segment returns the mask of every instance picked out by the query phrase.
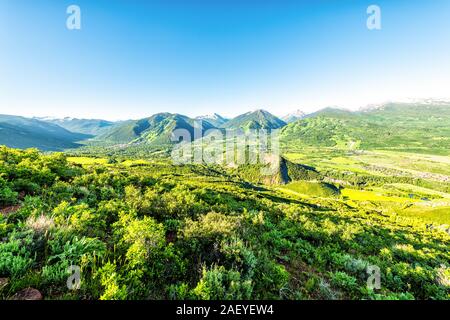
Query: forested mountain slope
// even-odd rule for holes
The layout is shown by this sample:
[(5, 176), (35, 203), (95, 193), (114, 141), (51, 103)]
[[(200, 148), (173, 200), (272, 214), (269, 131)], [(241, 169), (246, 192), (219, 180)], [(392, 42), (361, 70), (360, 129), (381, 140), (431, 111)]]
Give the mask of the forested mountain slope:
[(8, 115), (0, 115), (0, 145), (4, 145), (16, 148), (28, 148), (32, 147), (47, 151), (55, 151), (62, 150), (79, 146), (80, 145), (76, 143), (89, 137), (88, 135), (71, 132), (55, 124), (53, 124), (40, 120)]

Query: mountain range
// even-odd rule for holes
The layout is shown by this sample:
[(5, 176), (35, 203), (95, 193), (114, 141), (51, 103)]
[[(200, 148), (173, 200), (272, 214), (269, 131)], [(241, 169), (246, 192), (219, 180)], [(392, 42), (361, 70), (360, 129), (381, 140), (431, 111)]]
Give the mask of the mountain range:
[(84, 119), (66, 118), (60, 119), (38, 118), (28, 118), (16, 116), (0, 115), (0, 145), (18, 148), (27, 148), (34, 147), (46, 151), (59, 151), (87, 144), (108, 145), (134, 145), (143, 143), (153, 146), (168, 146), (172, 144), (172, 131), (185, 128), (193, 136), (195, 127), (201, 125), (201, 132), (205, 133), (208, 129), (233, 129), (237, 130), (264, 129), (268, 130), (281, 129), (282, 144), (289, 145), (345, 146), (382, 147), (387, 145), (420, 148), (437, 148), (442, 150), (449, 146), (450, 138), (450, 103), (441, 102), (434, 104), (428, 103), (389, 103), (356, 111), (351, 111), (334, 108), (326, 108), (310, 114), (298, 111), (279, 118), (262, 109), (245, 113), (229, 120), (217, 114), (192, 118), (183, 115), (170, 113), (159, 113), (143, 119), (114, 122), (98, 119)]
[(78, 132), (72, 132), (56, 124), (49, 122), (37, 119), (6, 115), (0, 115), (0, 145), (5, 145), (10, 147), (23, 149), (28, 148), (36, 148), (48, 151), (55, 151), (70, 148), (75, 148), (81, 145), (76, 142), (90, 138), (92, 136)]
[(0, 121), (0, 145), (5, 145), (10, 147), (25, 148), (35, 147), (45, 151), (52, 151), (78, 147), (83, 143), (108, 145), (119, 144), (135, 144), (144, 143), (157, 146), (172, 144), (172, 133), (178, 129), (186, 129), (194, 138), (194, 127), (200, 125), (202, 134), (210, 129), (265, 129), (269, 130), (283, 127), (286, 123), (263, 109), (246, 113), (230, 120), (217, 114), (192, 118), (180, 114), (166, 113), (159, 113), (143, 119), (114, 122), (98, 119), (87, 119), (65, 118), (61, 119), (45, 118), (29, 118), (10, 116), (1, 116)]
[(434, 105), (399, 103), (388, 103), (378, 107), (356, 111), (329, 108), (307, 115), (301, 120), (291, 123), (281, 129), (281, 142), (292, 150), (296, 146), (301, 148), (305, 146), (326, 147), (337, 147), (345, 149), (359, 148), (364, 150), (377, 149), (395, 149), (400, 151), (437, 154), (449, 154), (450, 140), (450, 103)]
[(280, 118), (285, 122), (288, 123), (295, 122), (295, 121), (303, 119), (306, 115), (306, 113), (301, 110), (296, 110), (295, 112), (291, 113), (288, 114)]
[(62, 119), (46, 118), (36, 118), (36, 119), (52, 123), (72, 132), (80, 133), (94, 136), (100, 134), (104, 132), (114, 125), (114, 122), (98, 119), (80, 119), (74, 118), (66, 117)]
[[(134, 143), (145, 142), (149, 144), (162, 145), (171, 144), (172, 136), (172, 132), (178, 129), (184, 129), (188, 131), (193, 138), (194, 134), (194, 128), (196, 120), (180, 114), (164, 113), (159, 113), (147, 118), (136, 120), (131, 120), (116, 124), (107, 131), (99, 135), (92, 140), (100, 142), (125, 143)], [(201, 132), (203, 133), (209, 129), (215, 128), (209, 121), (197, 121), (202, 124)]]
[(200, 116), (195, 118), (196, 120), (200, 120), (209, 122), (212, 126), (216, 127), (220, 127), (226, 123), (230, 119), (225, 118), (220, 115), (216, 113), (213, 113), (215, 114)]

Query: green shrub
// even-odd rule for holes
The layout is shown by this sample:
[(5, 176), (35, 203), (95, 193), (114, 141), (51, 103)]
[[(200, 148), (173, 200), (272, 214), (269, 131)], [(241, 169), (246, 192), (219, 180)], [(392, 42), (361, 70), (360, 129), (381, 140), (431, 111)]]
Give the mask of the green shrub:
[(48, 241), (49, 248), (50, 248), (49, 252), (48, 263), (51, 264), (60, 263), (66, 265), (79, 265), (83, 262), (85, 263), (94, 262), (95, 259), (102, 257), (106, 255), (106, 247), (104, 243), (97, 239), (82, 237), (83, 238), (74, 237), (66, 241), (61, 237), (57, 237)]
[(71, 265), (69, 261), (67, 260), (63, 260), (58, 263), (54, 264), (48, 265), (43, 266), (42, 271), (42, 278), (44, 282), (48, 285), (63, 285), (68, 278), (69, 275), (67, 271), (70, 265)]
[(257, 263), (257, 259), (252, 251), (244, 245), (244, 243), (241, 239), (235, 238), (234, 239), (222, 241), (220, 248), (220, 252), (224, 255), (223, 259), (223, 263), (230, 269), (239, 270), (243, 276), (249, 279), (253, 277), (255, 267)]
[(0, 205), (3, 206), (16, 204), (18, 200), (18, 193), (14, 191), (13, 191), (7, 186), (1, 186), (1, 182), (0, 185)]
[(338, 272), (331, 273), (331, 280), (332, 284), (338, 287), (346, 290), (351, 291), (357, 288), (357, 279), (343, 272)]
[(168, 289), (168, 293), (169, 299), (174, 300), (185, 300), (189, 299), (194, 298), (192, 293), (189, 287), (186, 283), (180, 283), (182, 284), (170, 285)]
[(231, 217), (219, 213), (212, 212), (200, 217), (199, 221), (186, 220), (185, 226), (182, 232), (184, 237), (188, 239), (191, 238), (206, 239), (208, 240), (226, 237), (232, 235), (236, 229), (238, 225), (238, 219), (235, 217)]
[(156, 257), (161, 250), (165, 243), (165, 233), (163, 225), (158, 223), (152, 217), (145, 217), (141, 220), (135, 220), (130, 223), (125, 228), (123, 239), (124, 242), (130, 245), (126, 253), (126, 257), (132, 267), (140, 265), (145, 265), (148, 259), (152, 257)]
[(122, 278), (116, 270), (116, 266), (111, 263), (106, 263), (103, 267), (99, 269), (95, 275), (95, 277), (99, 279), (102, 286), (103, 286), (104, 290), (101, 296), (100, 295), (100, 300), (125, 300), (127, 297), (127, 288), (125, 284), (121, 284)]
[(34, 255), (30, 248), (31, 244), (33, 243), (33, 239), (32, 235), (27, 235), (23, 237), (19, 234), (14, 233), (9, 237), (9, 241), (5, 242), (0, 242), (0, 276), (13, 277), (19, 277), (25, 274), (34, 263)]
[(246, 299), (250, 299), (253, 289), (251, 280), (242, 280), (239, 272), (225, 269), (223, 266), (218, 266), (214, 265), (209, 269), (203, 268), (202, 277), (195, 288), (192, 290), (196, 298), (206, 300), (227, 300)]
[(263, 253), (265, 254), (260, 253), (255, 269), (253, 278), (254, 288), (255, 297), (259, 299), (280, 299), (280, 291), (287, 286), (290, 276), (290, 275), (283, 265), (278, 264), (269, 257), (271, 254), (267, 252)]

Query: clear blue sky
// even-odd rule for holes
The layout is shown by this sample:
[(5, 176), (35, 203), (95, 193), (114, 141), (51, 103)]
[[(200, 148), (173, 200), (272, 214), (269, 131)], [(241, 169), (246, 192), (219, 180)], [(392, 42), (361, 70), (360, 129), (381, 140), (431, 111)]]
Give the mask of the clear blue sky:
[[(369, 1), (347, 0), (326, 1), (240, 0), (179, 0), (150, 1), (80, 0), (65, 1), (45, 0), (0, 0), (0, 113), (34, 116), (68, 116), (113, 119), (141, 118), (161, 111), (176, 112), (192, 116), (216, 112), (230, 116), (258, 108), (264, 108), (278, 115), (300, 108), (308, 111), (331, 105), (353, 108), (371, 103), (409, 98), (450, 97), (450, 0), (377, 0)], [(366, 8), (372, 4), (380, 5), (382, 12), (382, 31), (369, 31), (366, 27)], [(71, 4), (80, 5), (82, 30), (70, 32), (66, 27), (66, 7)]]

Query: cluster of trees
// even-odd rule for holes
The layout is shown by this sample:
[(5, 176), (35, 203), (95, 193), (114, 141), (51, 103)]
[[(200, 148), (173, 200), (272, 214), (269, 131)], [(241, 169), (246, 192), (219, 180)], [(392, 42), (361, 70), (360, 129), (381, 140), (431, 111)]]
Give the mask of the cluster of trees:
[[(35, 150), (21, 151), (0, 147), (0, 278), (9, 278), (8, 284), (0, 289), (0, 297), (7, 298), (23, 288), (35, 287), (47, 298), (80, 299), (368, 299), (449, 299), (449, 234), (428, 229), (418, 221), (387, 217), (361, 208), (351, 208), (336, 200), (299, 200), (271, 189), (260, 189), (235, 177), (206, 166), (175, 166), (165, 163), (125, 167), (119, 163), (80, 165), (70, 164), (63, 154), (42, 155)], [(368, 289), (366, 268), (374, 264), (381, 269), (381, 289)], [(72, 265), (79, 268), (81, 282), (77, 291), (66, 287)]]
[(368, 187), (379, 186), (396, 183), (408, 184), (416, 186), (430, 189), (446, 193), (450, 193), (450, 185), (446, 182), (434, 181), (416, 177), (404, 176), (377, 175), (353, 172), (331, 169), (321, 171), (321, 176), (337, 180), (344, 181), (348, 184), (356, 188), (363, 189)]

